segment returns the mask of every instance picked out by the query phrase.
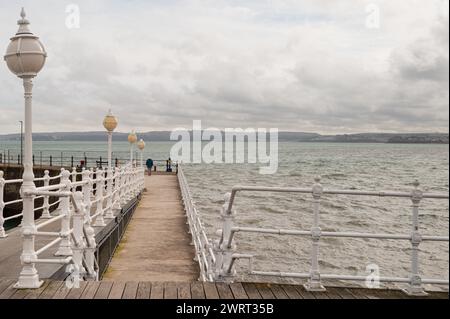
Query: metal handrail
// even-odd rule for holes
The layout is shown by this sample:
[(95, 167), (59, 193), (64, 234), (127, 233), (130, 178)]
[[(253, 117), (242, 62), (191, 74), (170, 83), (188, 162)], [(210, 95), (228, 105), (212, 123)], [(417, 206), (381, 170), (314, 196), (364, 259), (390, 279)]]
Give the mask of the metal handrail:
[[(35, 277), (31, 278), (26, 277), (31, 273), (38, 272), (34, 267), (35, 263), (63, 264), (72, 263), (76, 269), (87, 269), (88, 271), (96, 269), (95, 251), (96, 243), (92, 226), (102, 227), (106, 226), (105, 219), (115, 218), (114, 209), (120, 210), (122, 206), (141, 192), (144, 186), (144, 169), (128, 163), (124, 166), (108, 170), (97, 169), (96, 171), (83, 169), (80, 173), (63, 169), (58, 176), (50, 177), (48, 171), (39, 180), (44, 182), (44, 185), (25, 192), (21, 195), (43, 200), (44, 204), (39, 207), (33, 207), (31, 213), (42, 209), (44, 212), (41, 218), (46, 220), (35, 225), (31, 217), (32, 227), (30, 227), (30, 218), (27, 225), (22, 225), (23, 255), (22, 262), (25, 271), (21, 272), (17, 286), (21, 288), (37, 288), (39, 282)], [(4, 174), (0, 170), (0, 239), (8, 236), (3, 227), (6, 220), (23, 216), (28, 211), (7, 218), (3, 218), (3, 208), (12, 203), (21, 203), (22, 199), (4, 202), (4, 185), (12, 183), (4, 179)], [(64, 257), (42, 259), (37, 257), (57, 245), (59, 245), (56, 255)], [(51, 241), (38, 249), (34, 248), (36, 236), (50, 237)], [(60, 231), (55, 232), (41, 231), (42, 228), (56, 222), (61, 222)], [(58, 205), (58, 215), (50, 215), (50, 208)], [(84, 274), (80, 272), (80, 276), (87, 275), (91, 278), (98, 278), (98, 274), (92, 273)], [(51, 179), (59, 179), (58, 184), (50, 185)], [(58, 198), (55, 202), (49, 204), (49, 198)], [(77, 175), (81, 175), (82, 181), (76, 181)], [(91, 213), (92, 208), (95, 204), (95, 214)], [(93, 188), (94, 184), (98, 185), (94, 192)], [(13, 180), (13, 182), (22, 182), (22, 180)], [(31, 267), (35, 269), (30, 272)], [(90, 265), (84, 268), (83, 265)]]
[[(215, 281), (233, 281), (235, 276), (233, 267), (237, 259), (249, 259), (249, 275), (302, 278), (308, 279), (308, 283), (304, 286), (310, 291), (321, 291), (325, 289), (322, 285), (321, 279), (363, 281), (368, 278), (364, 276), (321, 274), (319, 267), (319, 242), (322, 237), (354, 238), (402, 240), (410, 241), (412, 249), (410, 278), (392, 277), (379, 277), (378, 282), (387, 282), (408, 283), (407, 293), (411, 295), (421, 295), (425, 293), (422, 284), (430, 284), (449, 285), (449, 279), (438, 279), (422, 278), (419, 273), (419, 244), (424, 241), (435, 242), (449, 242), (449, 236), (438, 236), (422, 235), (419, 230), (419, 210), (420, 202), (424, 199), (449, 199), (449, 194), (424, 193), (419, 187), (419, 182), (415, 181), (413, 190), (409, 192), (387, 192), (324, 189), (320, 182), (321, 180), (319, 176), (311, 188), (292, 188), (249, 186), (233, 186), (231, 193), (225, 194), (225, 203), (222, 210), (223, 226), (220, 232), (221, 238), (215, 248), (219, 255), (216, 257), (221, 261), (217, 265)], [(319, 226), (320, 210), (320, 201), (324, 195), (343, 195), (409, 198), (412, 202), (412, 229), (410, 234), (392, 234), (345, 232), (323, 232)], [(240, 227), (234, 226), (234, 218), (233, 205), (238, 192), (277, 192), (311, 194), (313, 199), (313, 226), (309, 231), (298, 230)], [(309, 273), (293, 273), (253, 270), (252, 261), (254, 256), (236, 254), (233, 239), (238, 232), (296, 236), (310, 236), (312, 243), (311, 266)]]
[(182, 165), (178, 165), (178, 178), (182, 196), (190, 232), (195, 249), (196, 255), (195, 260), (199, 263), (200, 271), (200, 279), (204, 281), (214, 281), (214, 270), (216, 262), (216, 258), (211, 241), (209, 240), (204, 226), (200, 218), (199, 214), (192, 197), (190, 189), (183, 171)]

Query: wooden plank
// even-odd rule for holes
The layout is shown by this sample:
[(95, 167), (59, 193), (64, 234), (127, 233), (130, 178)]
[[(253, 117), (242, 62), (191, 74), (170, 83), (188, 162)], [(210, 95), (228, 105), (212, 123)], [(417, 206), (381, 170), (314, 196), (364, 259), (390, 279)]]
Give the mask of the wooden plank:
[(164, 284), (162, 283), (156, 282), (158, 283), (153, 283), (152, 282), (150, 299), (163, 299), (164, 297)]
[(328, 293), (327, 291), (321, 292), (312, 291), (311, 293), (315, 298), (316, 299), (330, 299), (330, 296), (329, 298)]
[(258, 290), (260, 294), (263, 299), (275, 299), (275, 297), (269, 287), (269, 284), (257, 283), (255, 285)]
[(62, 282), (62, 283), (58, 289), (57, 289), (55, 293), (52, 297), (52, 299), (65, 299), (69, 292), (70, 292), (70, 288), (67, 287), (66, 282)]
[(113, 282), (111, 282), (101, 281), (96, 293), (94, 297), (94, 299), (108, 299), (108, 297), (112, 288), (113, 284)]
[(382, 299), (407, 299), (408, 297), (404, 292), (397, 290), (390, 289), (388, 290), (383, 289), (378, 292), (378, 296)]
[(233, 283), (229, 285), (235, 299), (247, 299), (249, 298), (246, 292), (241, 283)]
[(255, 285), (256, 284), (250, 283), (243, 283), (243, 286), (247, 294), (250, 299), (260, 299), (262, 298), (258, 290)]
[(0, 295), (0, 299), (9, 299), (16, 291), (17, 290), (13, 287), (15, 283), (15, 282), (11, 280), (8, 280), (7, 283), (6, 287), (4, 288), (2, 293)]
[(205, 282), (203, 283), (205, 294), (206, 299), (219, 299), (219, 295), (217, 290), (216, 283)]
[(3, 281), (0, 281), (0, 297), (1, 295), (5, 289), (6, 289), (15, 281), (11, 280), (7, 280)]
[(87, 282), (83, 281), (82, 280), (79, 284), (79, 288), (73, 287), (70, 290), (66, 297), (66, 299), (79, 299), (87, 285)]
[(283, 285), (282, 287), (286, 293), (289, 298), (292, 299), (303, 299), (302, 297), (295, 288), (291, 285)]
[(122, 297), (125, 287), (126, 283), (122, 282), (114, 282), (109, 294), (108, 299), (122, 299)]
[(220, 299), (230, 300), (235, 298), (234, 297), (233, 294), (228, 284), (222, 283), (216, 283), (217, 292), (218, 292)]
[(151, 283), (149, 282), (139, 282), (137, 292), (136, 299), (148, 299), (150, 298), (151, 288)]
[(311, 292), (307, 291), (306, 290), (303, 285), (297, 285), (295, 286), (294, 286), (299, 293), (302, 297), (304, 299), (315, 299), (315, 297)]
[(171, 282), (169, 282), (164, 285), (164, 299), (177, 299), (178, 297), (177, 287), (175, 283)]
[(342, 288), (341, 287), (337, 288), (327, 288), (330, 289), (334, 289), (336, 293), (338, 293), (340, 295), (341, 299), (355, 299), (354, 295), (346, 288)]
[(269, 287), (276, 298), (277, 299), (289, 299), (288, 295), (285, 292), (281, 287), (280, 285), (275, 284), (271, 284)]
[(123, 291), (122, 299), (135, 299), (137, 294), (138, 282), (127, 282), (125, 286), (124, 293)]
[(380, 299), (380, 297), (377, 292), (377, 289), (357, 289), (360, 293), (365, 295), (367, 299)]
[(356, 299), (368, 299), (367, 296), (361, 293), (360, 289), (356, 288), (347, 289), (351, 292), (350, 293), (354, 295)]
[(89, 281), (88, 283), (87, 281), (87, 285), (80, 298), (81, 299), (93, 299), (99, 287), (100, 283), (100, 282), (93, 281)]
[(26, 295), (30, 293), (30, 289), (16, 289), (16, 291), (8, 298), (11, 299), (24, 299)]
[(339, 292), (338, 293), (339, 288), (329, 287), (326, 288), (326, 293), (330, 300), (331, 299), (343, 299)]
[(202, 283), (197, 281), (198, 282), (192, 282), (190, 286), (191, 286), (191, 293), (192, 299), (205, 299), (205, 295), (204, 286)]
[(58, 281), (51, 281), (46, 287), (38, 296), (37, 292), (36, 294), (31, 293), (25, 298), (28, 299), (32, 299), (36, 298), (43, 299), (52, 299), (55, 294), (64, 282)]
[(189, 283), (177, 283), (178, 295), (178, 299), (191, 299), (192, 297), (191, 292), (191, 288)]
[(441, 292), (430, 292), (428, 296), (428, 298), (433, 299), (449, 299), (449, 293)]

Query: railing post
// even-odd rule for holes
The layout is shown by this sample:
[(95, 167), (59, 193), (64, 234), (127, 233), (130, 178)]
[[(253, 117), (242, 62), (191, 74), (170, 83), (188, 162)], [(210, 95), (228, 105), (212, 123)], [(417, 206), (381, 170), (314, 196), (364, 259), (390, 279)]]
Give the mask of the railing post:
[(106, 226), (106, 224), (104, 220), (103, 199), (104, 181), (103, 171), (100, 169), (96, 171), (96, 214), (98, 214), (95, 221), (94, 226), (97, 227), (102, 227)]
[(86, 211), (85, 216), (85, 222), (86, 222), (90, 225), (92, 221), (91, 218), (91, 207), (92, 205), (91, 200), (92, 184), (91, 173), (90, 171), (83, 168), (82, 175), (82, 179), (85, 183), (82, 188), (83, 198), (83, 204)]
[(85, 228), (86, 243), (87, 243), (84, 256), (85, 256), (86, 265), (88, 274), (91, 279), (97, 279), (98, 281), (98, 275), (96, 271), (95, 270), (95, 255), (96, 247), (95, 232), (89, 223)]
[[(72, 167), (72, 171), (71, 176), (72, 183), (76, 183), (77, 181), (77, 171), (76, 167)], [(76, 186), (75, 189), (71, 190), (75, 192), (76, 190)]]
[(114, 170), (114, 195), (113, 204), (114, 204), (113, 208), (119, 210), (121, 209), (121, 200), (120, 196), (121, 182), (121, 169), (120, 169), (117, 167), (115, 167)]
[(97, 184), (94, 179), (94, 173), (95, 175), (93, 168), (90, 168), (89, 170), (89, 174), (91, 182), (91, 185), (90, 190), (91, 194), (90, 195), (92, 199), (94, 196), (94, 181), (96, 185), (95, 187), (97, 187)]
[(4, 216), (4, 209), (5, 205), (4, 200), (4, 190), (5, 186), (4, 173), (3, 171), (0, 171), (0, 238), (4, 238), (7, 237), (4, 227), (4, 221), (5, 223)]
[[(69, 233), (71, 225), (70, 224), (71, 220), (70, 197), (61, 197), (61, 201), (59, 206), (60, 210), (60, 214), (63, 214), (64, 216), (61, 221), (61, 233), (65, 234), (63, 237), (58, 250), (55, 254), (57, 256), (72, 256), (73, 253), (71, 247), (71, 238)], [(64, 185), (61, 191), (70, 192), (71, 189), (70, 172), (62, 167), (61, 172), (61, 181), (60, 183)]]
[(127, 169), (125, 168), (121, 168), (120, 176), (121, 174), (120, 182), (121, 180), (120, 187), (120, 201), (122, 208), (127, 202), (126, 193), (125, 188), (127, 180)]
[(320, 218), (320, 201), (323, 194), (323, 187), (320, 183), (321, 181), (321, 177), (315, 177), (315, 183), (312, 188), (313, 202), (313, 224), (311, 229), (312, 243), (311, 260), (310, 279), (304, 286), (307, 291), (325, 291), (324, 287), (321, 283), (320, 271), (319, 266), (319, 242), (321, 237)]
[[(45, 195), (43, 198), (43, 211), (41, 217), (43, 219), (48, 219), (52, 217), (50, 214), (49, 207), (50, 209), (49, 200), (49, 196)], [(43, 181), (44, 187), (49, 186), (50, 182), (49, 170), (45, 170), (44, 173), (44, 179)]]
[(131, 176), (132, 170), (132, 165), (130, 165), (126, 170), (126, 176), (125, 191), (126, 203), (132, 199), (132, 194), (131, 196), (132, 188), (132, 180)]
[(229, 240), (231, 236), (232, 229), (234, 226), (235, 213), (231, 210), (231, 211), (228, 210), (231, 194), (227, 193), (224, 198), (225, 202), (223, 206), (222, 205), (221, 217), (223, 224), (221, 232), (221, 242), (219, 247), (222, 256), (221, 261), (219, 272), (219, 281), (229, 282), (233, 282), (236, 272), (233, 268), (232, 272), (228, 273), (228, 269), (231, 264), (232, 260), (232, 255), (236, 249), (236, 245), (232, 241), (229, 245)]
[(77, 276), (77, 278), (72, 278), (78, 282), (83, 280), (83, 274), (85, 270), (83, 266), (83, 258), (85, 246), (84, 233), (84, 215), (85, 211), (82, 203), (83, 196), (81, 192), (75, 192), (74, 196), (75, 206), (74, 212), (72, 217), (73, 225), (73, 236), (72, 247), (73, 255), (72, 259), (73, 263), (72, 276)]
[(107, 219), (114, 219), (115, 217), (113, 213), (113, 197), (112, 199), (113, 193), (113, 183), (114, 179), (113, 175), (113, 171), (111, 167), (108, 167), (107, 172), (107, 180), (106, 178), (107, 186), (107, 207), (105, 217)]
[(422, 241), (422, 237), (419, 231), (419, 209), (420, 203), (423, 198), (423, 192), (419, 189), (420, 184), (418, 180), (416, 180), (413, 185), (414, 185), (414, 189), (411, 194), (412, 208), (412, 220), (411, 243), (412, 247), (411, 254), (411, 267), (410, 282), (409, 287), (404, 290), (408, 295), (417, 296), (423, 296), (427, 295), (422, 285), (422, 281), (419, 270), (419, 246)]

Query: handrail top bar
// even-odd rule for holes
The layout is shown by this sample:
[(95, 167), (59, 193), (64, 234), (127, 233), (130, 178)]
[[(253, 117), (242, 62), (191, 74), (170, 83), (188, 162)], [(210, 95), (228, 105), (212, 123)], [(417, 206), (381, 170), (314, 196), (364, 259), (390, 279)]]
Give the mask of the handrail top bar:
[[(363, 195), (367, 196), (390, 197), (411, 197), (411, 192), (404, 192), (382, 191), (368, 191), (346, 190), (323, 189), (323, 194), (348, 195)], [(282, 187), (276, 187), (254, 186), (245, 186), (237, 185), (232, 188), (232, 192), (235, 193), (241, 191), (260, 191), (275, 192), (308, 193), (312, 193), (314, 189), (310, 188)], [(449, 199), (449, 194), (429, 193), (423, 193), (422, 198), (445, 199)]]
[(22, 179), (6, 180), (5, 178), (5, 184), (9, 184), (22, 183), (23, 181)]
[(36, 196), (45, 196), (62, 197), (68, 197), (72, 196), (72, 193), (70, 192), (63, 192), (59, 191), (57, 192), (45, 191), (41, 191), (37, 190), (39, 191), (28, 191), (24, 192), (24, 195), (31, 196), (29, 195)]
[[(296, 193), (311, 194), (314, 192), (313, 188), (283, 187), (250, 186), (240, 185), (234, 185), (232, 189), (228, 203), (227, 208), (227, 213), (230, 214), (232, 209), (233, 205), (237, 192), (245, 191), (268, 192), (283, 192)], [(411, 192), (403, 192), (381, 191), (365, 191), (347, 190), (343, 190), (323, 189), (322, 194), (346, 195), (365, 196), (388, 197), (410, 198), (415, 195)], [(450, 199), (448, 194), (431, 193), (422, 193), (422, 199)]]

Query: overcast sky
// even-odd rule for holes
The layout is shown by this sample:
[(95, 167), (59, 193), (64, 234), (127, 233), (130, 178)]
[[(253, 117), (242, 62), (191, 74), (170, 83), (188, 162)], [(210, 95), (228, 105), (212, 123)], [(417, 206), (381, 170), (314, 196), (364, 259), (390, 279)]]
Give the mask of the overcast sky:
[[(41, 38), (48, 52), (47, 64), (34, 82), (34, 130), (39, 132), (100, 130), (103, 117), (110, 107), (120, 120), (118, 131), (170, 130), (178, 127), (192, 127), (192, 120), (203, 120), (203, 127), (274, 127), (284, 130), (327, 133), (378, 132), (448, 132), (449, 76), (449, 33), (448, 0), (387, 0), (373, 1), (351, 0), (156, 0), (76, 0), (72, 1), (50, 0), (30, 1), (0, 0), (0, 50), (4, 53), (11, 37), (15, 34), (21, 6), (25, 6), (32, 31)], [(23, 115), (23, 94), (20, 80), (11, 74), (2, 59), (0, 66), (0, 133), (16, 133)], [(78, 5), (80, 12), (80, 28), (69, 28), (76, 21), (65, 11), (70, 3)], [(376, 20), (379, 7), (379, 26)]]

